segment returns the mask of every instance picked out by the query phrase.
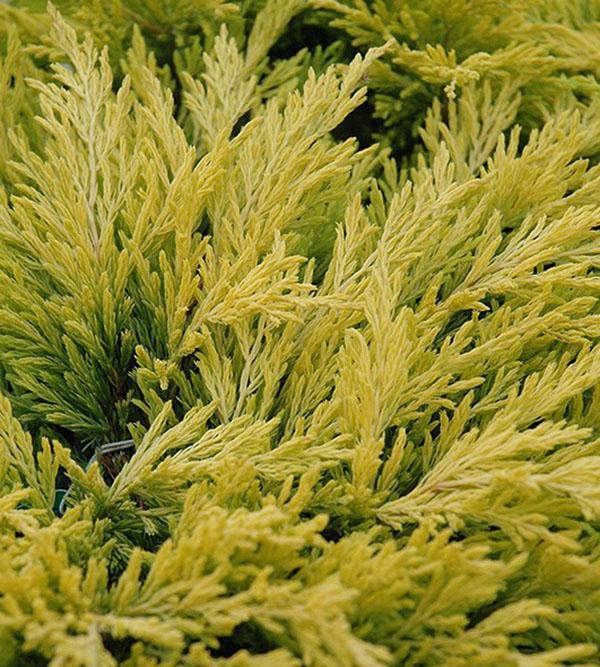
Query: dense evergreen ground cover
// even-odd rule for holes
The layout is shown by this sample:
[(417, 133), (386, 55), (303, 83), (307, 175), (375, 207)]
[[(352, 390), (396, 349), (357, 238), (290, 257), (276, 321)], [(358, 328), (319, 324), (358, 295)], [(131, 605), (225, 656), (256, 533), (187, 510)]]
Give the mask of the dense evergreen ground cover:
[[(50, 6), (35, 0), (0, 4), (0, 665), (106, 666), (375, 667), (390, 665), (534, 667), (600, 663), (600, 2), (590, 0), (61, 0)], [(125, 439), (134, 445), (112, 453), (104, 446)]]

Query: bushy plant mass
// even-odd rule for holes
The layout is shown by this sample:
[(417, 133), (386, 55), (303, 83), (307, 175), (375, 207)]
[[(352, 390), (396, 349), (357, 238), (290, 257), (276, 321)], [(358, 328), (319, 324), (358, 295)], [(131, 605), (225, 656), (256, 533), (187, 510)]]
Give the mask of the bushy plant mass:
[(383, 667), (389, 665), (471, 667), (600, 665), (600, 2), (596, 0), (58, 0), (16, 0), (0, 7), (0, 666)]

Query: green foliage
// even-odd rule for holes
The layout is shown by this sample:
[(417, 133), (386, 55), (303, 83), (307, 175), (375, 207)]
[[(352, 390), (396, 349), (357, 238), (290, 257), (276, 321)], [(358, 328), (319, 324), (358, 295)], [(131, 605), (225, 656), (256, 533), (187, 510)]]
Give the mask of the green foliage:
[[(600, 173), (599, 12), (596, 2), (551, 0), (490, 2), (288, 0), (98, 1), (89, 3), (20, 1), (0, 8), (0, 665), (106, 666), (227, 665), (231, 667), (538, 666), (599, 664), (600, 634)], [(98, 447), (132, 437), (132, 455), (86, 464)], [(56, 511), (61, 488), (69, 486), (65, 512)]]

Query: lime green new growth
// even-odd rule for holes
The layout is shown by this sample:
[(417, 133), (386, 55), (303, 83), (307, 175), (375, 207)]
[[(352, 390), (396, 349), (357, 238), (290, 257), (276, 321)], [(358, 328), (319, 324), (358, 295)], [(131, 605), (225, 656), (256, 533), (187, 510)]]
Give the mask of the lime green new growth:
[[(381, 667), (388, 665), (472, 667), (600, 665), (600, 3), (595, 0), (75, 0), (19, 0), (0, 7), (0, 665), (82, 666)], [(86, 465), (99, 446), (133, 437), (135, 450), (110, 471), (101, 461)], [(57, 510), (58, 491), (69, 487), (65, 513)]]

